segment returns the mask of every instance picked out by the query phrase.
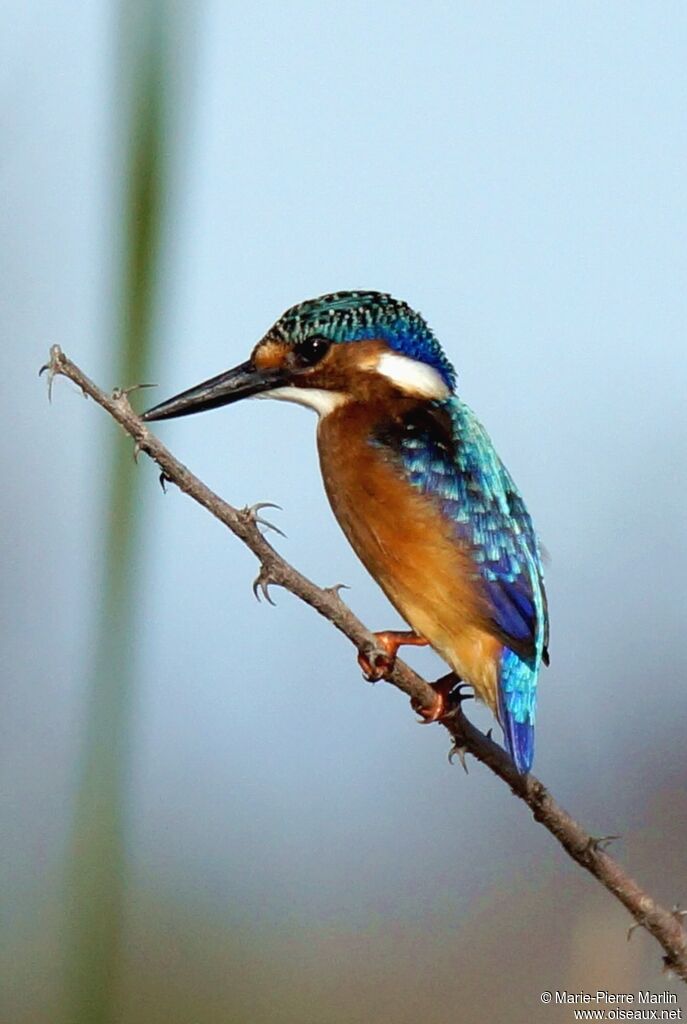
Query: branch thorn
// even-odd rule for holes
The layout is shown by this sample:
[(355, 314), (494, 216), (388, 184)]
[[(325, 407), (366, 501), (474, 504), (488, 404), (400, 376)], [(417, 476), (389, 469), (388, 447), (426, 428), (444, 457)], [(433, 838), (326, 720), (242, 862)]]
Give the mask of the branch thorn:
[(587, 843), (587, 849), (591, 852), (605, 851), (612, 842), (622, 839), (621, 835), (606, 835), (598, 837), (591, 836)]
[(269, 587), (272, 585), (278, 585), (276, 580), (270, 574), (269, 570), (263, 565), (261, 565), (259, 573), (252, 585), (252, 589), (257, 601), (260, 603), (262, 594), (270, 605), (276, 606), (269, 593)]
[(451, 748), (448, 754), (448, 760), (451, 765), (454, 763), (454, 758), (457, 756), (466, 774), (469, 774), (466, 758), (468, 751), (466, 746), (456, 742)]
[(676, 965), (674, 958), (669, 955), (662, 956), (663, 965), (663, 969), (662, 973), (667, 974), (671, 974), (675, 971)]
[(117, 387), (112, 390), (112, 399), (116, 401), (126, 398), (128, 401), (128, 396), (138, 390), (153, 388), (157, 387), (159, 385), (152, 383), (138, 383), (125, 388)]
[(251, 506), (246, 506), (242, 511), (250, 523), (270, 529), (286, 539), (286, 534), (279, 528), (259, 515), (260, 510), (267, 508), (273, 508), (282, 511), (282, 507), (275, 503), (269, 502), (259, 502)]
[(59, 345), (53, 345), (50, 349), (50, 360), (39, 369), (39, 377), (47, 372), (48, 396), (49, 403), (52, 401), (52, 390), (54, 378), (60, 373), (59, 363), (62, 356), (62, 351)]

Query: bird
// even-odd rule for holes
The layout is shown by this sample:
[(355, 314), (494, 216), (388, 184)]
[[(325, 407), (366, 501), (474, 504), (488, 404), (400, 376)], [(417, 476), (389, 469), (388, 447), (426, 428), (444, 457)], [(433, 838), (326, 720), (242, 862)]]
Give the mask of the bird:
[(439, 721), (451, 710), (450, 689), (459, 681), (470, 686), (476, 696), (489, 707), (503, 730), (506, 747), (519, 774), (529, 773), (533, 762), (538, 678), (542, 664), (548, 664), (549, 623), (540, 544), (524, 500), (481, 423), (456, 391), (457, 373), (425, 319), (405, 302), (379, 291), (354, 290), (331, 293), (299, 303), (286, 310), (258, 342), (247, 361), (155, 406), (142, 415), (150, 423), (224, 406), (244, 398), (269, 398), (303, 405), (318, 413), (317, 446), (324, 487), (333, 513), (356, 554), (410, 629), (375, 633), (383, 658), (371, 662), (361, 651), (359, 661), (369, 679), (390, 674), (400, 645), (430, 646), (450, 668), (450, 673), (435, 685), (435, 706), (420, 711), (426, 721)]

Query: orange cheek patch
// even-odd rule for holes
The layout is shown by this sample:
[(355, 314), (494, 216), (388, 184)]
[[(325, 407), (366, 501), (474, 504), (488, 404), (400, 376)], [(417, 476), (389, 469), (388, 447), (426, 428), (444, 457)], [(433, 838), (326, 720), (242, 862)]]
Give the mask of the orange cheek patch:
[(289, 350), (289, 346), (281, 342), (271, 340), (259, 344), (254, 351), (252, 359), (256, 368), (261, 370), (281, 367), (284, 363)]
[(385, 352), (390, 350), (384, 341), (376, 339), (370, 340), (357, 342), (353, 344), (333, 346), (330, 356), (330, 363), (335, 363), (341, 369), (351, 371), (372, 372), (376, 369), (380, 356)]

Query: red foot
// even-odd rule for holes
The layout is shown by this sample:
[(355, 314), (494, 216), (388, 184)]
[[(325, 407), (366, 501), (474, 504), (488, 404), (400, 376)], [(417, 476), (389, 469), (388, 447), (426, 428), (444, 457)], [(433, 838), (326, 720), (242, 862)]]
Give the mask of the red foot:
[(448, 699), (449, 695), (459, 681), (454, 673), (449, 673), (436, 682), (430, 685), (436, 696), (435, 702), (430, 709), (411, 700), (412, 707), (421, 717), (425, 725), (441, 720), (451, 710)]
[(399, 647), (404, 645), (421, 646), (426, 646), (428, 641), (411, 631), (384, 631), (374, 633), (377, 644), (385, 653), (381, 656), (377, 656), (373, 665), (369, 658), (361, 652), (358, 655), (358, 662), (367, 680), (373, 682), (389, 676), (393, 669)]

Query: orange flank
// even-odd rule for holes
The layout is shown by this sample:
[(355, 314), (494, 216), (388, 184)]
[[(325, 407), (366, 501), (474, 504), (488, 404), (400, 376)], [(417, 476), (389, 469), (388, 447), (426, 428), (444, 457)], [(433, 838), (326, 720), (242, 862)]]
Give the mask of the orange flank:
[(377, 425), (405, 413), (397, 399), (394, 406), (385, 402), (346, 402), (318, 422), (318, 449), (325, 488), (335, 516), (359, 558), (417, 637), (423, 638), (496, 714), (499, 659), (503, 643), (493, 634), (493, 627), (470, 552), (459, 545), (452, 524), (442, 515), (438, 504), (410, 486), (384, 451), (369, 442)]

